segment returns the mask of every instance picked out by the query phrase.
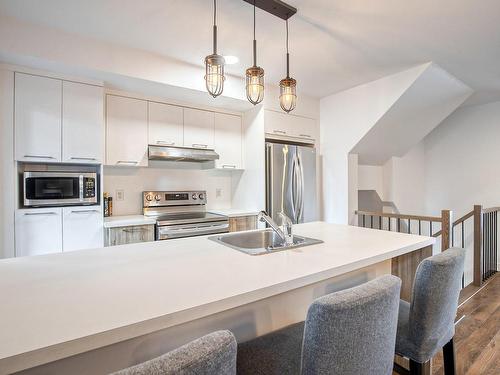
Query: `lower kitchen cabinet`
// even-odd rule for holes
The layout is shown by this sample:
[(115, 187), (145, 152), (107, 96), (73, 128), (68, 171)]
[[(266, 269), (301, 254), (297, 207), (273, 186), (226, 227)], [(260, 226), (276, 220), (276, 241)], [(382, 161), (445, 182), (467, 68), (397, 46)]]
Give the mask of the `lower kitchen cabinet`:
[(21, 209), (16, 211), (15, 218), (15, 231), (16, 257), (37, 255), (62, 252), (62, 208), (48, 208), (46, 209)]
[(251, 230), (257, 229), (257, 216), (253, 215), (249, 216), (231, 217), (229, 219), (229, 231), (232, 232)]
[(105, 246), (111, 246), (144, 242), (154, 241), (155, 228), (154, 224), (149, 224), (147, 225), (141, 225), (121, 227), (106, 228), (106, 237)]
[(103, 247), (103, 216), (101, 207), (98, 206), (94, 207), (67, 207), (63, 209), (63, 252), (85, 249), (98, 248)]

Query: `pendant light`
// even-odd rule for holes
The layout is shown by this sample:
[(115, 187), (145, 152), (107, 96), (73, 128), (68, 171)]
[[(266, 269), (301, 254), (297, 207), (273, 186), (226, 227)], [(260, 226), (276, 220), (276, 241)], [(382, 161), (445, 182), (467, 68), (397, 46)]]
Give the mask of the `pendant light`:
[(286, 21), (286, 70), (287, 74), (285, 78), (280, 81), (280, 105), (283, 110), (288, 113), (292, 111), (296, 106), (297, 95), (296, 94), (296, 80), (289, 76), (289, 59), (288, 36), (288, 18)]
[(253, 66), (246, 70), (246, 93), (247, 99), (254, 105), (256, 105), (263, 101), (264, 95), (264, 70), (260, 67), (257, 66), (257, 52), (256, 31), (256, 13), (255, 0), (254, 0), (253, 27)]
[(205, 58), (206, 73), (205, 77), (207, 91), (215, 98), (221, 94), (222, 94), (225, 79), (224, 72), (224, 67), (225, 61), (223, 56), (217, 54), (217, 37), (216, 14), (217, 9), (216, 6), (216, 0), (214, 0), (214, 13), (213, 36), (213, 53)]

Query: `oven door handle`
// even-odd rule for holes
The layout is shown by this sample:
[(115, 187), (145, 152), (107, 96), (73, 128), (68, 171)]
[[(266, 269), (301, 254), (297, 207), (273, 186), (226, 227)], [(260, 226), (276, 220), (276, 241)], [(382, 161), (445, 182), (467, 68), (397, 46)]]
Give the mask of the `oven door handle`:
[(213, 229), (224, 229), (229, 228), (229, 223), (225, 223), (223, 224), (201, 225), (199, 225), (195, 227), (187, 227), (177, 228), (173, 226), (161, 227), (159, 229), (161, 234), (162, 233), (171, 232), (180, 233), (184, 233), (191, 232), (189, 233), (204, 232)]
[(170, 226), (162, 227), (158, 228), (161, 235), (168, 235), (169, 233), (174, 235), (184, 233), (196, 233), (205, 232), (209, 230), (223, 230), (229, 228), (229, 222), (225, 222), (227, 223), (219, 224), (199, 225), (195, 227), (180, 227)]

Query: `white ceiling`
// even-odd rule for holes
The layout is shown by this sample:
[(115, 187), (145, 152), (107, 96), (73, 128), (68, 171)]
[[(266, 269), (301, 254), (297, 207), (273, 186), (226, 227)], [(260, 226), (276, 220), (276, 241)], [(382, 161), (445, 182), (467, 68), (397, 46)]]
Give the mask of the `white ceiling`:
[[(476, 91), (466, 103), (471, 104), (500, 100), (500, 29), (498, 25), (500, 0), (465, 0), (287, 0), (298, 9), (298, 14), (290, 20), (291, 74), (298, 82), (300, 92), (316, 97), (322, 97), (408, 68), (424, 62), (433, 61), (464, 82)], [(212, 0), (43, 0), (0, 0), (0, 13), (36, 23), (135, 48), (142, 49), (201, 66), (205, 56), (211, 52)], [(251, 64), (252, 7), (241, 0), (219, 0), (219, 49), (223, 54), (239, 56), (241, 63), (227, 68), (230, 73), (242, 75), (245, 68)], [(266, 71), (267, 82), (277, 82), (284, 76), (284, 22), (259, 10), (257, 20), (259, 63)]]

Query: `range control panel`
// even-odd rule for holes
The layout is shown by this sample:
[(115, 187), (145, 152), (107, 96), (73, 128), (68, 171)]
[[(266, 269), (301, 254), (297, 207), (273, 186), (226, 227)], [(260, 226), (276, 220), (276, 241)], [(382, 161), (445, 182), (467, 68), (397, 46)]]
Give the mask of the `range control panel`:
[(196, 205), (204, 205), (207, 203), (205, 191), (143, 191), (143, 207), (177, 206)]

